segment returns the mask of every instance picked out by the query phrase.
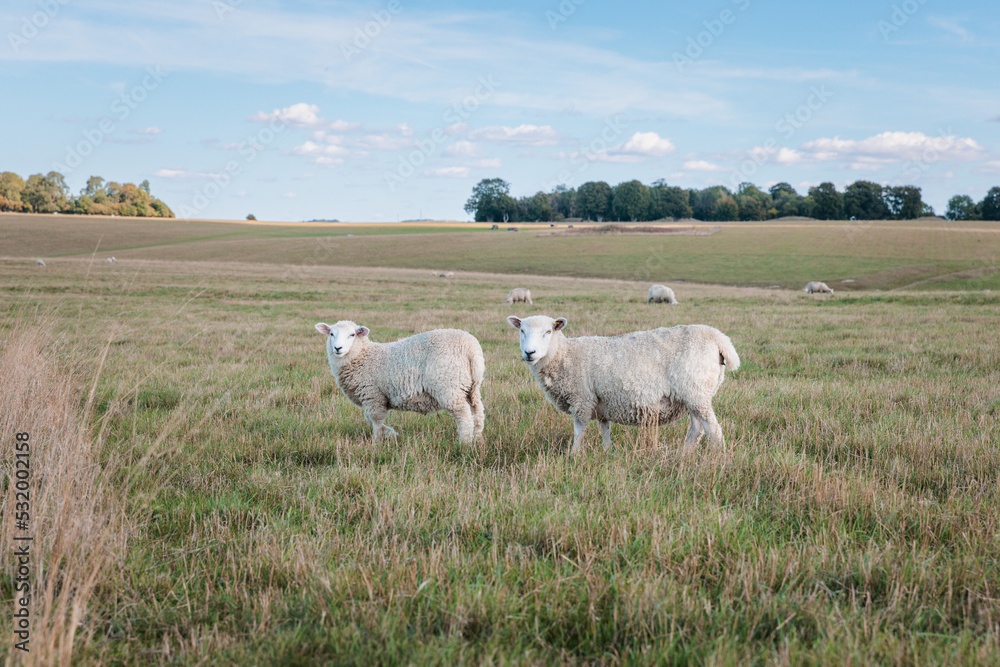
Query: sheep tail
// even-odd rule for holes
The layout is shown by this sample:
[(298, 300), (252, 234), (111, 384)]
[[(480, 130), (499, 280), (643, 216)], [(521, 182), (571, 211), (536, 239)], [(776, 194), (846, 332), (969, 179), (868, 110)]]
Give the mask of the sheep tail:
[(480, 399), (480, 389), (484, 379), (485, 373), (485, 362), (481, 351), (478, 354), (475, 351), (470, 357), (470, 368), (472, 383), (468, 393), (468, 398), (470, 405), (476, 405)]
[(730, 371), (735, 371), (739, 368), (741, 361), (729, 337), (717, 331), (716, 339), (724, 365), (728, 367)]

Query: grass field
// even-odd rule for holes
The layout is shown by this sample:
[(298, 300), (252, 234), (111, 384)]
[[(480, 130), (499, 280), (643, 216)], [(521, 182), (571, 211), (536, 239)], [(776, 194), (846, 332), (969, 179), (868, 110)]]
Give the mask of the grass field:
[[(62, 652), (78, 663), (277, 664), (629, 663), (704, 664), (1000, 664), (1000, 296), (995, 275), (998, 230), (905, 229), (898, 222), (858, 229), (843, 224), (729, 228), (707, 237), (566, 238), (429, 227), (435, 234), (321, 236), (307, 228), (233, 224), (93, 221), (0, 216), (0, 452), (4, 471), (2, 549), (13, 550), (13, 432), (33, 433), (34, 537), (47, 569), (36, 567), (32, 662), (45, 665)], [(727, 377), (714, 403), (728, 443), (682, 455), (685, 420), (650, 433), (614, 426), (615, 452), (604, 453), (592, 424), (582, 457), (567, 457), (571, 421), (548, 405), (518, 355), (516, 333), (503, 320), (510, 312), (568, 317), (567, 335), (607, 334), (684, 323), (709, 323), (730, 335), (744, 363)], [(400, 440), (374, 445), (363, 417), (334, 387), (315, 321), (363, 322), (381, 342), (433, 327), (463, 327), (481, 340), (487, 361), (485, 439), (471, 448), (458, 446), (450, 417), (389, 413)], [(804, 284), (807, 279), (825, 279), (839, 291), (835, 299), (734, 285)], [(647, 271), (676, 288), (680, 306), (646, 306)], [(9, 638), (15, 568), (0, 567), (0, 623)], [(507, 289), (530, 286), (536, 305), (513, 309), (502, 302)], [(434, 278), (428, 268), (458, 270), (453, 280)], [(0, 657), (22, 660), (5, 639)], [(88, 584), (88, 563), (102, 566)]]
[(520, 225), (521, 232), (489, 231), (489, 224), (450, 223), (374, 224), (279, 224), (40, 216), (0, 214), (0, 256), (51, 259), (114, 255), (118, 258), (196, 261), (236, 261), (252, 263), (442, 269), (521, 274), (590, 277), (659, 282), (686, 282), (799, 289), (811, 280), (824, 280), (836, 289), (855, 290), (926, 288), (965, 290), (1000, 289), (1000, 223), (981, 221), (960, 223), (929, 220), (864, 223), (812, 221), (771, 221), (764, 223), (697, 223), (702, 230), (720, 229), (709, 236), (638, 235), (616, 236), (560, 236), (546, 225)]

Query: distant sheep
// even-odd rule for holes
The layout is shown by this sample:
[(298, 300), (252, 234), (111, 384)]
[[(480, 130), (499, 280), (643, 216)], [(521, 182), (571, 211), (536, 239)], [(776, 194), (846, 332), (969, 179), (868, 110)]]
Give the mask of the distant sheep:
[(454, 273), (453, 271), (449, 271), (447, 272), (442, 272), (438, 273), (438, 277), (443, 278), (449, 279), (454, 277)]
[(815, 293), (820, 293), (833, 294), (834, 290), (827, 286), (824, 282), (814, 281), (808, 283), (804, 289), (805, 292), (810, 294)]
[(679, 304), (672, 289), (662, 285), (653, 285), (648, 289), (647, 303), (658, 303)]
[(530, 290), (526, 288), (513, 288), (508, 294), (506, 298), (506, 303), (511, 304), (521, 302), (527, 303), (533, 305)]
[(106, 260), (107, 263), (116, 263), (116, 258), (112, 256), (113, 257), (108, 257)]
[(40, 259), (36, 259), (36, 266), (44, 267), (47, 265), (46, 264), (43, 260), (39, 258)]
[(327, 337), (327, 351), (330, 368), (338, 386), (353, 404), (363, 409), (366, 421), (373, 427), (373, 440), (379, 443), (385, 436), (396, 437), (396, 431), (383, 423), (389, 410), (409, 411), (425, 414), (447, 409), (456, 422), (460, 442), (468, 444), (481, 436), (484, 424), (484, 412), (481, 390), (485, 369), (483, 352), (477, 339), (465, 331), (446, 329), (428, 331), (390, 343), (379, 343), (369, 340), (369, 329), (349, 321), (342, 321), (332, 325), (317, 323), (314, 328)]
[(712, 406), (712, 399), (723, 381), (727, 365), (733, 372), (739, 368), (740, 359), (729, 338), (716, 329), (705, 325), (684, 325), (607, 337), (566, 338), (562, 332), (568, 320), (539, 316), (521, 318), (510, 316), (507, 321), (520, 331), (520, 347), (523, 358), (548, 399), (558, 410), (573, 416), (574, 434), (572, 453), (580, 451), (586, 427), (591, 420), (598, 419), (605, 449), (611, 448), (610, 423), (641, 425), (651, 422), (665, 424), (677, 418), (686, 410), (690, 416), (690, 425), (684, 447), (693, 448), (705, 432), (713, 444), (723, 445), (724, 438)]

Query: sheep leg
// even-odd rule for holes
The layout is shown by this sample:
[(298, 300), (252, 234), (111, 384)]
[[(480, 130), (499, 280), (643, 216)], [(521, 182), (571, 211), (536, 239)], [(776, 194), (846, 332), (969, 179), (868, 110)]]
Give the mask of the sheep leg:
[(364, 409), (365, 420), (373, 427), (373, 440), (376, 444), (381, 442), (384, 437), (397, 438), (397, 432), (392, 428), (384, 424), (384, 421), (388, 411), (384, 407), (372, 405)]
[(458, 432), (459, 442), (463, 444), (469, 444), (473, 441), (475, 433), (475, 423), (473, 415), (473, 411), (469, 403), (463, 401), (448, 410), (452, 417), (455, 419)]
[(721, 446), (725, 446), (725, 441), (721, 427), (717, 420), (716, 416), (713, 409), (709, 406), (707, 416), (708, 417), (703, 419), (705, 429), (710, 443), (714, 445)]
[(602, 436), (602, 443), (605, 451), (611, 451), (612, 447), (611, 436), (611, 429), (609, 421), (599, 421), (599, 424)]
[(581, 452), (585, 431), (589, 422), (574, 417), (574, 437), (571, 450), (571, 454), (577, 454)]
[[(689, 409), (692, 421), (692, 426), (685, 441), (685, 447), (692, 447), (696, 444), (702, 433), (706, 434), (711, 445), (725, 445), (723, 433), (711, 406), (710, 405), (706, 408), (694, 409)], [(692, 433), (696, 419), (699, 423), (697, 434), (692, 441)]]
[(478, 395), (474, 397), (474, 402), (469, 403), (473, 413), (474, 425), (474, 439), (478, 439), (482, 437), (484, 426), (484, 407), (481, 399)]
[(704, 431), (703, 425), (700, 419), (696, 416), (694, 412), (690, 412), (690, 425), (684, 443), (685, 449), (691, 449), (695, 448), (701, 437)]

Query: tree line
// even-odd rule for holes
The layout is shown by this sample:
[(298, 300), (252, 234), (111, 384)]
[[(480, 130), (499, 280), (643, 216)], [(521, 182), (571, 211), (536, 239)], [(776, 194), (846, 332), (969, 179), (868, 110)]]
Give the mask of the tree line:
[(62, 174), (53, 170), (47, 174), (33, 174), (25, 180), (14, 172), (0, 172), (0, 211), (131, 216), (173, 218), (174, 214), (165, 203), (151, 195), (149, 181), (145, 180), (138, 186), (132, 183), (120, 184), (95, 175), (89, 178), (86, 185), (77, 196), (73, 196)]
[[(574, 189), (561, 184), (548, 193), (541, 192), (516, 199), (510, 195), (510, 185), (503, 178), (482, 179), (475, 187), (464, 208), (478, 222), (547, 222), (576, 218), (598, 221), (642, 221), (693, 218), (705, 221), (757, 221), (789, 216), (800, 216), (828, 220), (851, 219), (859, 220), (908, 219), (935, 215), (933, 208), (923, 201), (920, 188), (912, 185), (885, 186), (869, 181), (856, 181), (840, 192), (833, 183), (825, 182), (810, 188), (804, 196), (788, 183), (778, 183), (765, 191), (748, 182), (741, 183), (735, 192), (721, 185), (700, 189), (687, 189), (669, 185), (661, 179), (648, 186), (635, 179), (612, 186), (602, 181), (590, 181)], [(951, 220), (1000, 220), (1000, 187), (993, 187), (980, 203), (965, 195), (954, 196), (949, 202), (945, 216)]]

